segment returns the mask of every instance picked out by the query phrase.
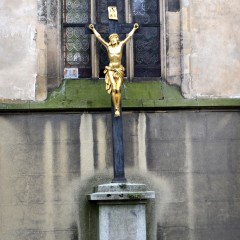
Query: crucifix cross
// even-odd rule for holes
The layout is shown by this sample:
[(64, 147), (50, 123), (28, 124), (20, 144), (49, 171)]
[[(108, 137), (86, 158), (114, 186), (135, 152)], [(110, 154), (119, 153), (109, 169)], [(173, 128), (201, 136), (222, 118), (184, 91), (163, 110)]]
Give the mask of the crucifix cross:
[(112, 182), (122, 183), (126, 182), (124, 167), (124, 159), (123, 136), (122, 116), (121, 99), (121, 86), (123, 82), (124, 78), (124, 68), (121, 63), (123, 47), (127, 42), (132, 37), (134, 33), (138, 28), (138, 24), (134, 24), (133, 28), (128, 35), (124, 40), (120, 41), (118, 34), (125, 33), (124, 29), (128, 28), (127, 24), (120, 25), (117, 20), (117, 0), (108, 0), (109, 17), (108, 28), (109, 39), (110, 41), (109, 43), (104, 40), (99, 33), (106, 33), (106, 31), (98, 30), (97, 29), (102, 27), (100, 24), (95, 26), (92, 24), (89, 25), (89, 29), (94, 33), (97, 38), (104, 46), (107, 50), (109, 61), (109, 65), (105, 69), (104, 74), (105, 72), (106, 91), (112, 95), (112, 115), (112, 132), (113, 154), (113, 159), (114, 177)]

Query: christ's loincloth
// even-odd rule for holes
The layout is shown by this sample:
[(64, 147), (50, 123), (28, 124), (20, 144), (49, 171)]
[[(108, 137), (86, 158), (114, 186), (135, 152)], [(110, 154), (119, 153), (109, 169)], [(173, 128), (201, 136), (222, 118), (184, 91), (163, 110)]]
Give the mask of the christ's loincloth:
[[(109, 94), (111, 94), (112, 91), (120, 91), (124, 78), (124, 72), (125, 70), (123, 66), (121, 65), (122, 66), (118, 68), (114, 68), (107, 66), (106, 65), (104, 72), (105, 76), (106, 90), (108, 93)], [(113, 78), (112, 80), (109, 73), (110, 72), (112, 72)]]

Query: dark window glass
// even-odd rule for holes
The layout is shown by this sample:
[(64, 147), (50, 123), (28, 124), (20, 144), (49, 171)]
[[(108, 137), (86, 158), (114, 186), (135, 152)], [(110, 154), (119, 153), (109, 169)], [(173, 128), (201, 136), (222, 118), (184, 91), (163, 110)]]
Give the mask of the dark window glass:
[(139, 23), (141, 26), (140, 32), (134, 36), (134, 77), (160, 77), (161, 73), (160, 64), (160, 35), (159, 12), (159, 0), (133, 0), (132, 3), (133, 21)]

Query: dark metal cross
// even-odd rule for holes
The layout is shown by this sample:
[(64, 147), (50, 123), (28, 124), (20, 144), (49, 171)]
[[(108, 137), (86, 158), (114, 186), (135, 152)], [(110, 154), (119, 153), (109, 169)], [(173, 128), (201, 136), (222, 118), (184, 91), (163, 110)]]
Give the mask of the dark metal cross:
[[(114, 117), (114, 110), (113, 101), (112, 104), (111, 110), (112, 122), (112, 132), (113, 154), (113, 161), (114, 177), (112, 181), (114, 183), (123, 183), (127, 181), (125, 177), (124, 164), (124, 156), (123, 135), (122, 114), (122, 108), (120, 105), (120, 116), (118, 117)], [(103, 24), (94, 24), (95, 28), (97, 29), (100, 34), (104, 34), (108, 33), (110, 35), (113, 33), (121, 34), (122, 33), (128, 33), (131, 25), (129, 24), (119, 24), (118, 21), (109, 19), (108, 26), (107, 26)], [(118, 0), (108, 0), (108, 6), (117, 6), (117, 1), (120, 1)], [(87, 33), (92, 33), (89, 31), (87, 31)]]
[[(114, 117), (114, 112), (113, 101), (111, 105), (111, 109), (112, 115), (111, 113), (112, 119), (112, 131), (113, 151), (113, 159), (114, 177), (112, 181), (117, 183), (126, 182), (124, 167), (124, 156), (123, 135), (122, 114), (122, 107), (120, 104), (120, 116), (118, 117)], [(114, 20), (109, 20), (109, 32), (108, 30), (109, 35), (113, 33), (115, 33), (119, 34), (120, 32), (118, 21)], [(117, 6), (117, 0), (108, 0), (108, 6)]]

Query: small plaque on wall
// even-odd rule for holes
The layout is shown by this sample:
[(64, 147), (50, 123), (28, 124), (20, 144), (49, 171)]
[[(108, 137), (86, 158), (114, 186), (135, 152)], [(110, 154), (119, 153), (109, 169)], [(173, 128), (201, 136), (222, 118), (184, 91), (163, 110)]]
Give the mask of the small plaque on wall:
[(64, 79), (78, 79), (78, 68), (64, 68)]
[(108, 16), (110, 20), (118, 20), (117, 9), (117, 7), (115, 6), (109, 6), (108, 9)]

